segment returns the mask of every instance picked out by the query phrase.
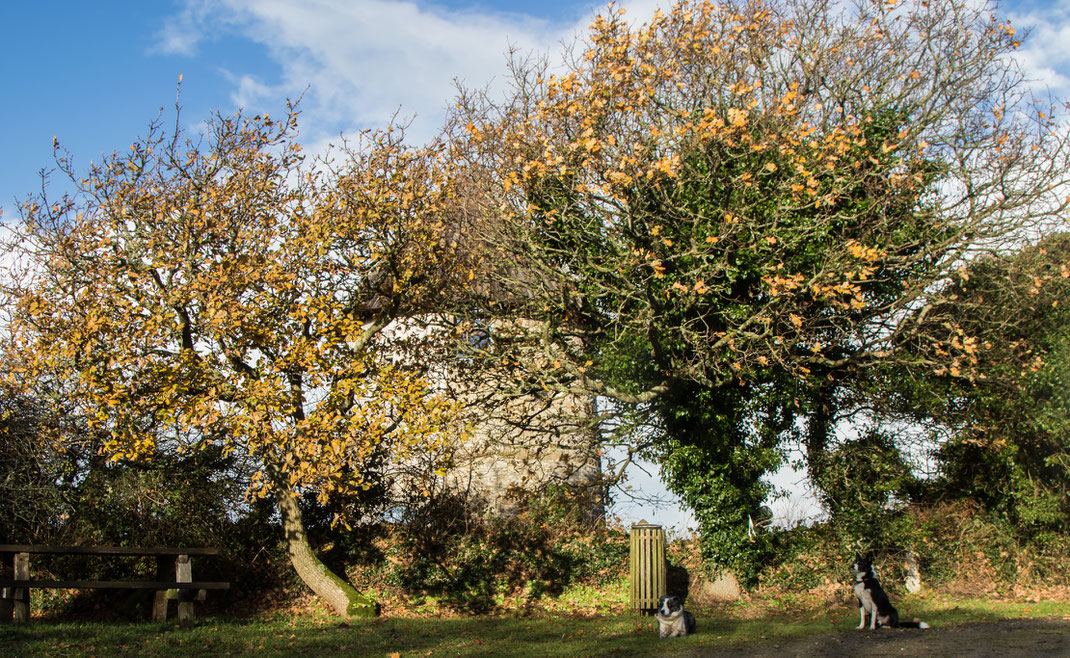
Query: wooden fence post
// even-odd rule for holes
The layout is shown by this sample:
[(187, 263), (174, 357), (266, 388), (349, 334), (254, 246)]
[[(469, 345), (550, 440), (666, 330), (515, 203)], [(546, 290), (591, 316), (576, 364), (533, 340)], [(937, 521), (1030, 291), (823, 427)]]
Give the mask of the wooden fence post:
[(905, 558), (906, 578), (905, 586), (909, 593), (917, 593), (921, 591), (922, 585), (919, 560), (917, 554), (913, 551), (908, 551)]
[(631, 607), (635, 610), (651, 613), (656, 610), (660, 597), (667, 593), (667, 571), (665, 530), (660, 526), (642, 521), (631, 526), (630, 541), (630, 575)]
[[(30, 588), (24, 587), (22, 588), (14, 588), (14, 614), (16, 623), (28, 623), (30, 615)], [(14, 563), (14, 578), (17, 580), (29, 580), (29, 553), (23, 552), (15, 554)]]

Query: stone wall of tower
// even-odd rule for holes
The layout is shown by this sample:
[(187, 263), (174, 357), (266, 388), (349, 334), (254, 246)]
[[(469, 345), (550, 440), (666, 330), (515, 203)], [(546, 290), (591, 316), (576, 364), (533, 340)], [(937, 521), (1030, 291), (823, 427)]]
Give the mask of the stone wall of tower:
[[(593, 519), (604, 516), (604, 495), (600, 454), (593, 398), (550, 392), (524, 397), (515, 397), (451, 371), (448, 346), (439, 364), (421, 364), (435, 388), (459, 401), (466, 410), (466, 421), (470, 431), (468, 439), (453, 448), (453, 465), (447, 471), (441, 483), (446, 490), (463, 498), (467, 506), (474, 511), (508, 515), (516, 512), (525, 499), (557, 487), (564, 488)], [(394, 324), (383, 333), (386, 341), (402, 341), (431, 336), (436, 324), (433, 318), (429, 321)], [(393, 486), (404, 489), (410, 486), (402, 476)]]
[(594, 414), (593, 399), (560, 394), (536, 399), (521, 399), (504, 405), (474, 424), (472, 437), (458, 451), (453, 468), (447, 476), (448, 487), (489, 511), (501, 514), (513, 514), (524, 500), (553, 488), (563, 488), (592, 518), (604, 515), (601, 462), (597, 437), (591, 424)]

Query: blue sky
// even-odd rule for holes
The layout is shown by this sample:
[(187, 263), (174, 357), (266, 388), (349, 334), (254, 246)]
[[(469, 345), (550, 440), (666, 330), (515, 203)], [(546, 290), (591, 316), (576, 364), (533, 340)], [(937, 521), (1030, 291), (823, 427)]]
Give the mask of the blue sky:
[[(396, 111), (413, 120), (410, 136), (420, 139), (434, 135), (453, 94), (454, 78), (476, 88), (503, 78), (508, 48), (553, 52), (583, 30), (604, 2), (584, 0), (539, 0), (530, 2), (427, 0), (97, 0), (93, 2), (7, 0), (0, 4), (0, 83), (5, 92), (0, 110), (0, 206), (8, 222), (16, 217), (15, 201), (40, 188), (39, 170), (51, 167), (53, 136), (72, 153), (78, 169), (112, 151), (126, 149), (161, 111), (172, 122), (177, 80), (182, 75), (183, 123), (194, 127), (216, 109), (228, 114), (241, 106), (252, 112), (281, 113), (286, 99), (303, 96), (301, 126), (306, 149), (316, 150), (340, 134), (385, 125)], [(1033, 26), (1033, 33), (1019, 55), (1030, 75), (1065, 99), (1070, 96), (1070, 0), (1009, 0), (1001, 5), (1019, 31)], [(621, 0), (633, 20), (648, 17), (660, 0)], [(656, 513), (640, 509), (626, 515), (658, 518)], [(651, 489), (650, 479), (636, 473), (636, 483)], [(681, 517), (661, 512), (667, 523), (683, 522)]]
[(286, 98), (303, 95), (303, 138), (316, 142), (350, 131), (384, 124), (396, 110), (419, 117), (419, 133), (433, 133), (451, 96), (451, 81), (455, 76), (477, 85), (504, 71), (505, 53), (511, 41), (528, 48), (548, 48), (586, 22), (597, 3), (557, 0), (526, 3), (501, 2), (395, 2), (348, 0), (273, 1), (155, 0), (151, 2), (102, 0), (95, 2), (0, 2), (3, 54), (0, 58), (0, 83), (5, 92), (0, 111), (0, 206), (10, 221), (15, 201), (40, 188), (38, 172), (52, 164), (52, 138), (56, 136), (82, 166), (108, 152), (124, 149), (142, 133), (161, 108), (172, 117), (179, 74), (183, 76), (181, 99), (184, 121), (193, 124), (207, 118), (214, 108), (228, 113), (238, 107), (280, 113)]
[[(545, 0), (526, 2), (495, 0), (182, 0), (70, 2), (12, 2), (0, 3), (3, 55), (0, 59), (0, 83), (6, 94), (0, 110), (0, 203), (8, 221), (15, 214), (14, 201), (39, 188), (38, 171), (50, 166), (52, 137), (56, 136), (82, 166), (108, 152), (125, 149), (161, 110), (172, 113), (178, 76), (182, 75), (183, 122), (196, 125), (216, 109), (229, 113), (240, 106), (258, 112), (281, 112), (286, 98), (302, 96), (302, 131), (306, 147), (316, 147), (344, 132), (384, 125), (395, 112), (415, 117), (411, 132), (418, 138), (433, 134), (451, 97), (454, 77), (476, 87), (504, 77), (505, 53), (511, 44), (523, 50), (552, 51), (581, 31), (604, 2), (586, 0)], [(1070, 1), (1013, 0), (1002, 5), (1018, 27), (1039, 26), (1021, 54), (1028, 67), (1060, 93), (1070, 92)], [(625, 0), (621, 3), (636, 20), (650, 13), (658, 0)]]

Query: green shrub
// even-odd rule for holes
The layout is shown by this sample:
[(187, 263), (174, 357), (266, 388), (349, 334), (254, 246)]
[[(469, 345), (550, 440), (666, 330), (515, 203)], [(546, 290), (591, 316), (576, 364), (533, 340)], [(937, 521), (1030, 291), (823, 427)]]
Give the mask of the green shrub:
[(923, 586), (927, 588), (951, 587), (957, 589), (1000, 591), (1027, 588), (1065, 587), (1070, 584), (1070, 575), (1064, 567), (1070, 559), (1070, 540), (1065, 536), (1023, 539), (1016, 533), (1016, 528), (1004, 518), (969, 499), (928, 505), (917, 504), (888, 514), (886, 522), (896, 530), (879, 529), (871, 536), (883, 538), (882, 542), (866, 544), (864, 537), (853, 538), (833, 520), (811, 526), (769, 533), (772, 558), (760, 575), (761, 587), (789, 591), (849, 583), (848, 565), (856, 552), (874, 550), (881, 581), (887, 589), (903, 591), (906, 575), (905, 563), (908, 553), (913, 552), (918, 559)]
[(473, 516), (460, 500), (446, 497), (409, 512), (403, 522), (392, 526), (382, 543), (384, 582), (406, 592), (437, 596), (448, 605), (473, 612), (485, 612), (510, 595), (534, 600), (545, 595), (559, 595), (567, 586), (578, 583), (606, 584), (625, 573), (628, 550), (627, 536), (621, 529), (607, 528), (602, 521), (584, 518), (583, 507), (576, 505), (566, 490), (555, 490), (522, 503), (514, 516)]

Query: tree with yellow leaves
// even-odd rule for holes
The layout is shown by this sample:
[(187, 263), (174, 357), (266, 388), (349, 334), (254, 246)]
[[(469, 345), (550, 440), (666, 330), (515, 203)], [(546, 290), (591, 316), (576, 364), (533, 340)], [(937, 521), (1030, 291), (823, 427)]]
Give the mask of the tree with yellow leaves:
[(10, 316), (7, 346), (13, 355), (12, 383), (59, 382), (94, 431), (108, 437), (103, 450), (115, 460), (150, 460), (165, 451), (186, 452), (213, 446), (251, 458), (261, 466), (249, 483), (250, 495), (275, 499), (291, 560), (300, 577), (341, 615), (374, 615), (375, 604), (321, 564), (309, 545), (296, 496), (312, 493), (320, 498), (357, 493), (379, 482), (385, 464), (404, 462), (417, 453), (431, 475), (442, 466), (456, 432), (456, 408), (432, 388), (418, 362), (433, 360), (435, 345), (428, 332), (388, 330), (396, 320), (418, 317), (451, 291), (454, 273), (464, 270), (458, 239), (460, 224), (448, 168), (438, 148), (406, 148), (397, 130), (363, 134), (360, 144), (312, 167), (296, 142), (296, 112), (277, 120), (264, 116), (216, 116), (199, 140), (154, 122), (146, 138), (78, 174), (57, 145), (58, 169), (70, 178), (76, 191), (56, 201), (43, 196), (26, 202), (7, 255), (16, 266), (4, 291)]
[[(940, 367), (898, 347), (921, 324), (902, 321), (939, 299), (952, 272), (982, 252), (1008, 248), (1035, 235), (1068, 206), (1059, 191), (1070, 179), (1070, 143), (1052, 119), (1055, 103), (1033, 98), (1012, 56), (1021, 38), (990, 7), (955, 0), (823, 0), (735, 1), (683, 0), (639, 25), (612, 6), (558, 65), (530, 58), (512, 61), (512, 91), (504, 100), (463, 91), (454, 120), (454, 145), (482, 189), (482, 242), (490, 254), (482, 315), (527, 319), (503, 324), (488, 365), (507, 364), (499, 379), (520, 391), (544, 388), (604, 396), (612, 410), (631, 413), (632, 423), (614, 423), (631, 452), (646, 450), (659, 459), (670, 486), (695, 510), (709, 554), (721, 564), (748, 570), (758, 555), (747, 540), (748, 522), (770, 491), (761, 478), (781, 463), (792, 436), (805, 444), (811, 476), (818, 482), (837, 422), (859, 410), (862, 378), (888, 362), (908, 362), (921, 369)], [(947, 335), (936, 331), (915, 339), (943, 343)], [(948, 363), (962, 351), (948, 343)]]

